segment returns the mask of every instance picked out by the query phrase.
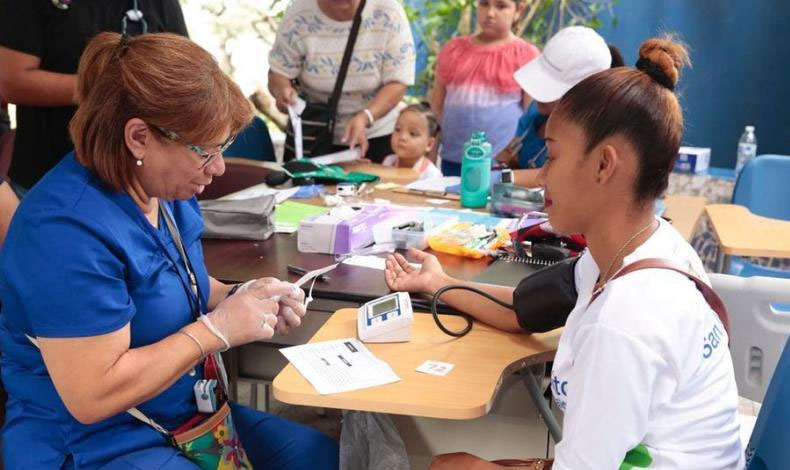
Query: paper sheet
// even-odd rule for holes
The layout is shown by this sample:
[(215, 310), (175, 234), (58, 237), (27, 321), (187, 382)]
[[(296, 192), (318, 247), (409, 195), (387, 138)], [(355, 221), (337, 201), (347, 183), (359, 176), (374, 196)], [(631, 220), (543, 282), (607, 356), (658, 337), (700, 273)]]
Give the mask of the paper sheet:
[(358, 340), (354, 338), (341, 339), (309, 344), (280, 349), (280, 351), (321, 395), (344, 392), (397, 382), (401, 380), (387, 363), (377, 358)]
[(444, 193), (447, 187), (453, 185), (460, 184), (460, 177), (454, 176), (444, 176), (442, 177), (428, 178), (415, 181), (405, 186), (407, 187), (405, 188), (423, 191), (430, 191), (440, 193)]
[(276, 206), (274, 219), (275, 225), (282, 228), (289, 227), (298, 227), (300, 221), (311, 216), (327, 212), (327, 208), (318, 206), (291, 201), (286, 201)]
[(327, 165), (357, 160), (360, 158), (360, 148), (355, 148), (311, 158), (311, 162)]
[(269, 187), (264, 183), (259, 184), (221, 198), (225, 200), (240, 200), (269, 195), (274, 195), (277, 204), (281, 203), (293, 196), (301, 188), (297, 187), (286, 189), (277, 189)]
[[(369, 255), (354, 255), (344, 260), (342, 264), (381, 270), (385, 270), (386, 264), (386, 258)], [(417, 269), (421, 269), (421, 264), (415, 263), (409, 263)]]
[(294, 134), (295, 154), (296, 159), (303, 159), (303, 147), (302, 126), (301, 115), (306, 106), (306, 102), (297, 95), (293, 104), (289, 105), (288, 110), (289, 117), (291, 121)]

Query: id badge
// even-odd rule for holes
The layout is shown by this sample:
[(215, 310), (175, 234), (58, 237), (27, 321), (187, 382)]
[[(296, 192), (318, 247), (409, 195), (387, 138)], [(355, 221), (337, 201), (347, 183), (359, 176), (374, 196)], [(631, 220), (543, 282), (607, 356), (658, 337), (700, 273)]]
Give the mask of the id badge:
[(194, 386), (194, 392), (198, 411), (204, 413), (214, 413), (218, 410), (217, 403), (216, 386), (217, 388), (217, 380), (213, 379), (203, 379), (196, 382)]

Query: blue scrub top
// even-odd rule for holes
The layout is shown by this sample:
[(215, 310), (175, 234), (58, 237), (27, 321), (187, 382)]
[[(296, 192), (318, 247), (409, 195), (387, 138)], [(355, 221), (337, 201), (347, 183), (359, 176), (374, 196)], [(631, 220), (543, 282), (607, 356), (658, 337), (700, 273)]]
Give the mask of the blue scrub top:
[[(143, 448), (166, 445), (164, 436), (125, 412), (91, 425), (81, 424), (70, 415), (56, 391), (39, 352), (24, 335), (58, 338), (95, 336), (113, 332), (130, 323), (132, 348), (148, 345), (169, 336), (193, 320), (193, 311), (179, 277), (185, 269), (161, 216), (158, 230), (150, 226), (128, 194), (110, 190), (90, 171), (77, 162), (72, 151), (30, 191), (15, 213), (0, 258), (0, 296), (3, 300), (0, 330), (2, 379), (9, 396), (3, 433), (3, 456), (8, 469), (59, 469), (69, 453), (73, 455), (74, 469), (94, 469), (114, 457)], [(193, 384), (204, 375), (200, 366), (194, 375), (186, 374), (159, 395), (137, 407), (167, 429), (176, 428), (196, 413)], [(203, 226), (198, 205), (195, 199), (168, 203), (196, 273), (205, 307), (209, 293), (209, 284), (200, 242)], [(159, 237), (179, 267), (180, 275), (153, 237)]]
[(546, 123), (548, 116), (539, 113), (536, 102), (532, 101), (528, 109), (519, 119), (516, 134), (517, 137), (522, 137), (522, 145), (519, 155), (519, 167), (524, 169), (531, 168), (538, 168), (542, 167), (546, 160), (547, 152), (545, 141), (538, 133), (538, 129)]

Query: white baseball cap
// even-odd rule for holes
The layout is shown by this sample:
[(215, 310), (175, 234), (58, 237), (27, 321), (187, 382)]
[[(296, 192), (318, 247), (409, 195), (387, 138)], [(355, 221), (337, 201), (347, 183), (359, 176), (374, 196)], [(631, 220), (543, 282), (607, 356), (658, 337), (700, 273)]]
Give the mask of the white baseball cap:
[(547, 43), (541, 55), (515, 71), (514, 78), (524, 91), (536, 101), (547, 103), (559, 100), (568, 90), (587, 77), (596, 73), (611, 68), (611, 54), (605, 40), (591, 28), (580, 26), (571, 26), (558, 31)]

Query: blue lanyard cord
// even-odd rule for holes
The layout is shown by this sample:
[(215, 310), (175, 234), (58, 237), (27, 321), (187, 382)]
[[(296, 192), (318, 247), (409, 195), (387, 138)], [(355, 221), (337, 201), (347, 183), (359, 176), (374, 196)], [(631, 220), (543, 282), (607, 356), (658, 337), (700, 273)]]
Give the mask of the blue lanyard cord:
[(183, 246), (181, 238), (176, 225), (166, 205), (160, 201), (159, 206), (160, 212), (183, 261), (186, 272), (186, 279), (182, 274), (177, 262), (171, 255), (162, 241), (161, 237), (154, 229), (148, 220), (143, 216), (142, 212), (138, 211), (141, 221), (174, 268), (186, 294), (195, 319), (199, 318), (202, 313), (201, 304), (201, 290), (196, 278), (195, 272)]

